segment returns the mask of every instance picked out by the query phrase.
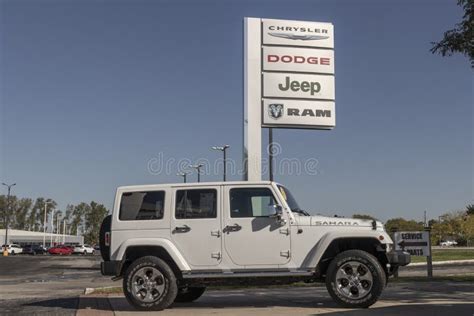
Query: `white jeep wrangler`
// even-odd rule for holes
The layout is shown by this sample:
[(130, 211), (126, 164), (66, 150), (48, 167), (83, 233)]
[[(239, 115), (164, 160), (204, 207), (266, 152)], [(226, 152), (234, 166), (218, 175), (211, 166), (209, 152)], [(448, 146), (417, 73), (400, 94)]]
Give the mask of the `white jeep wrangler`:
[(410, 254), (393, 250), (393, 242), (380, 222), (336, 217), (310, 216), (300, 208), (287, 188), (274, 182), (262, 181), (258, 182), (229, 182), (130, 186), (117, 188), (113, 213), (103, 221), (100, 234), (100, 249), (104, 260), (101, 265), (102, 274), (115, 276), (117, 280), (123, 278), (123, 290), (128, 301), (139, 310), (162, 310), (174, 302), (192, 302), (202, 295), (207, 285), (216, 284), (262, 285), (298, 282), (325, 282), (329, 293), (336, 302), (345, 307), (368, 307), (376, 302), (387, 283), (388, 277), (401, 266), (410, 263)]

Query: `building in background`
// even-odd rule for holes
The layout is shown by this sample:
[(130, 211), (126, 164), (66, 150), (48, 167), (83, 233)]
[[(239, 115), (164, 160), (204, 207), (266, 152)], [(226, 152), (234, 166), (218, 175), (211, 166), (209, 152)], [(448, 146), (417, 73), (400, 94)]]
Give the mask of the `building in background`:
[(84, 244), (84, 237), (82, 236), (55, 234), (22, 230), (8, 229), (8, 239), (5, 243), (5, 229), (0, 229), (0, 245), (7, 244), (20, 244), (18, 245), (35, 244), (42, 245), (44, 241), (46, 247), (50, 247), (51, 245), (64, 244)]

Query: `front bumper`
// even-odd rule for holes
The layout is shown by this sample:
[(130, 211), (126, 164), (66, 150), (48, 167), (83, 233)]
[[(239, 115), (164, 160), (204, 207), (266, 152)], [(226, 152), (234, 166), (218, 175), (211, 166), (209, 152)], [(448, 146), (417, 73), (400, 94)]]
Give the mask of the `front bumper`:
[(411, 257), (409, 253), (401, 250), (392, 250), (386, 254), (387, 256), (388, 262), (392, 267), (396, 266), (396, 267), (408, 265), (411, 261)]
[(119, 261), (104, 261), (102, 262), (101, 263), (101, 274), (107, 276), (116, 276), (120, 274), (121, 266), (121, 262)]

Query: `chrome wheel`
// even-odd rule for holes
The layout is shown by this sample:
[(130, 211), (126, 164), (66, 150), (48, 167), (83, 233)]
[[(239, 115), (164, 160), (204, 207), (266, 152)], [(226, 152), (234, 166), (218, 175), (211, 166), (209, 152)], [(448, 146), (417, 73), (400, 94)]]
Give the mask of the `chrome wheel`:
[(371, 272), (368, 267), (364, 264), (360, 262), (356, 261), (350, 261), (343, 264), (338, 270), (336, 274), (336, 288), (339, 293), (345, 297), (351, 299), (360, 299), (364, 297), (369, 294), (373, 284), (373, 277)]
[(132, 293), (135, 298), (145, 303), (149, 303), (157, 301), (164, 293), (165, 289), (165, 283), (163, 274), (157, 269), (153, 267), (144, 267), (139, 269), (132, 278)]

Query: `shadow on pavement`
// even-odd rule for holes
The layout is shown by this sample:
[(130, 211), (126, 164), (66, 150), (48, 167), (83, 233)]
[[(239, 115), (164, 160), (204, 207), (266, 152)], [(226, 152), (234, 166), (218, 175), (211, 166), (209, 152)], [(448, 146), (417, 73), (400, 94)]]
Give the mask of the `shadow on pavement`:
[(16, 307), (16, 311), (12, 310), (4, 314), (6, 315), (12, 314), (19, 315), (75, 315), (78, 307), (79, 301), (79, 297), (70, 297), (66, 298), (51, 299), (26, 303)]
[[(199, 312), (204, 313), (209, 311), (215, 314), (221, 309), (246, 308), (267, 309), (272, 310), (279, 307), (298, 309), (305, 314), (316, 314), (319, 310), (325, 314), (354, 316), (363, 315), (401, 315), (406, 316), (439, 315), (474, 316), (474, 304), (470, 298), (473, 288), (472, 284), (462, 284), (442, 283), (438, 284), (421, 285), (413, 284), (397, 285), (382, 296), (377, 304), (368, 309), (341, 309), (322, 288), (263, 289), (243, 290), (213, 290), (206, 293), (198, 300), (192, 303), (175, 303), (170, 307), (175, 310), (181, 310), (186, 313)], [(38, 301), (26, 304), (30, 308), (35, 307), (39, 309), (52, 308), (57, 311), (66, 313), (76, 308), (80, 311), (94, 310), (101, 311), (132, 312), (136, 311), (126, 300), (122, 295), (91, 295), (78, 298), (63, 298)]]
[(338, 311), (326, 313), (324, 315), (362, 316), (369, 315), (394, 316), (420, 316), (424, 315), (435, 316), (444, 316), (448, 315), (465, 316), (472, 316), (474, 313), (474, 304), (412, 304), (410, 305), (403, 305), (380, 307), (372, 307), (368, 309), (363, 309), (343, 311)]

